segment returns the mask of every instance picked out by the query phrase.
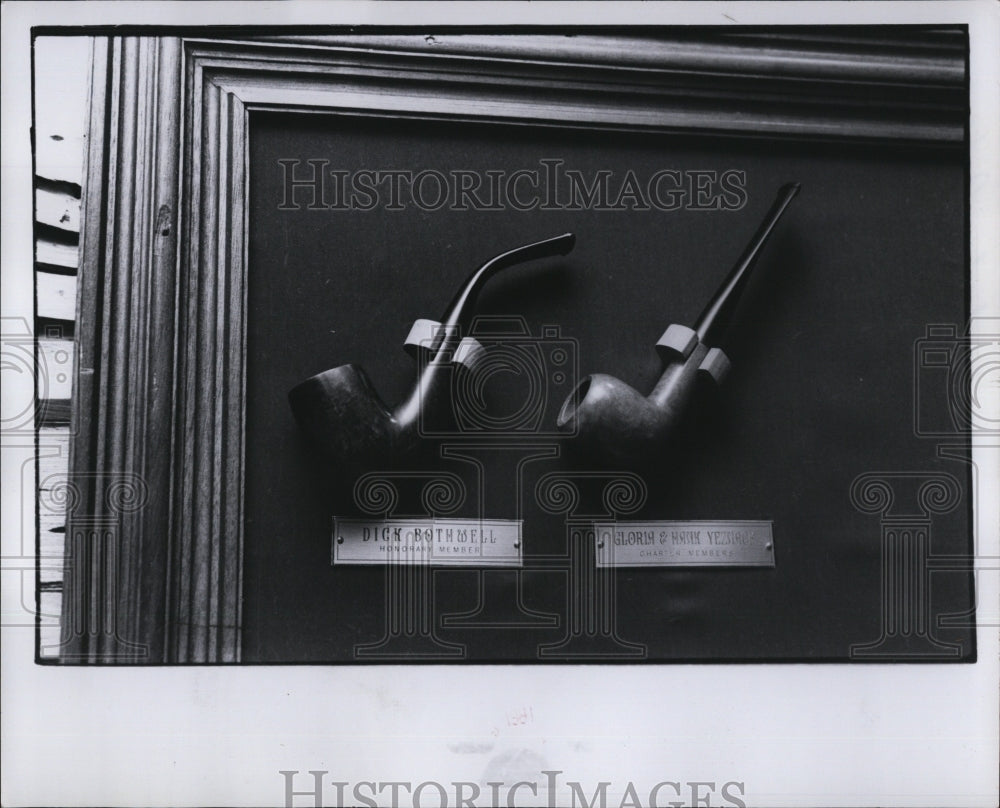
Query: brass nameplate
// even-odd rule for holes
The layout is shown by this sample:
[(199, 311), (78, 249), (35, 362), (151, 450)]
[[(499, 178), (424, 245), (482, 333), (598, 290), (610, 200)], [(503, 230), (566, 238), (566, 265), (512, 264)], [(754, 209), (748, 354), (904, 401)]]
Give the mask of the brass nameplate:
[(375, 520), (338, 519), (333, 519), (332, 565), (425, 564), (446, 566), (491, 567), (521, 567), (521, 520), (404, 518)]
[(618, 521), (614, 522), (594, 522), (597, 567), (629, 566), (736, 567), (775, 567), (771, 521)]

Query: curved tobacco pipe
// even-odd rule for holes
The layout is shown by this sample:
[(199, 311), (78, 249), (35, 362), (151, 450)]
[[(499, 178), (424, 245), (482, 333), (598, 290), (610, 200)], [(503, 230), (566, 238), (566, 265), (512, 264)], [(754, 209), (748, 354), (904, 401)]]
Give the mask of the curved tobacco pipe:
[(694, 399), (700, 377), (707, 376), (720, 384), (729, 369), (729, 358), (715, 344), (732, 321), (736, 305), (763, 248), (785, 210), (800, 189), (797, 183), (783, 186), (759, 229), (692, 329), (678, 324), (671, 324), (656, 345), (665, 366), (662, 376), (647, 398), (616, 378), (600, 373), (584, 378), (566, 400), (557, 418), (557, 426), (604, 455), (619, 460), (632, 460), (651, 453), (669, 437)]
[[(427, 351), (417, 379), (409, 395), (392, 411), (386, 406), (375, 390), (368, 376), (359, 365), (348, 364), (323, 372), (304, 381), (289, 392), (289, 400), (294, 416), (302, 431), (332, 458), (349, 465), (361, 464), (408, 451), (418, 442), (421, 425), (434, 422), (449, 410), (451, 363), (468, 364), (481, 347), (468, 333), (477, 297), (485, 283), (500, 270), (528, 261), (569, 253), (575, 244), (575, 235), (567, 233), (556, 237), (519, 247), (495, 256), (472, 273), (453, 298), (439, 323), (419, 319), (407, 340), (407, 348)], [(418, 338), (421, 331), (427, 338)]]

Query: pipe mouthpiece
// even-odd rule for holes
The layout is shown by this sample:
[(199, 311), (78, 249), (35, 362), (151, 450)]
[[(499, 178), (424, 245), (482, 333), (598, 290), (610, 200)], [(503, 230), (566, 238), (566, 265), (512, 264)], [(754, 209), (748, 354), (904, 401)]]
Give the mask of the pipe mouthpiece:
[(778, 194), (778, 199), (787, 198), (789, 201), (798, 194), (801, 188), (801, 184), (797, 182), (787, 183), (780, 188)]
[(558, 248), (554, 254), (559, 255), (566, 255), (570, 253), (575, 246), (576, 241), (576, 237), (574, 233), (569, 232), (551, 239)]
[(542, 258), (568, 254), (574, 248), (576, 238), (574, 233), (565, 233), (557, 236), (512, 249), (493, 258), (484, 265), (498, 269)]
[(733, 320), (735, 308), (753, 269), (763, 249), (788, 206), (800, 190), (800, 183), (787, 183), (778, 190), (775, 200), (763, 221), (735, 265), (703, 312), (695, 326), (699, 339), (704, 343), (717, 342), (723, 332)]
[(458, 326), (463, 330), (468, 327), (477, 297), (483, 285), (496, 273), (509, 267), (534, 260), (568, 254), (573, 248), (576, 240), (574, 233), (565, 233), (558, 236), (521, 246), (497, 255), (486, 262), (471, 274), (456, 294), (442, 318), (442, 322), (447, 326)]

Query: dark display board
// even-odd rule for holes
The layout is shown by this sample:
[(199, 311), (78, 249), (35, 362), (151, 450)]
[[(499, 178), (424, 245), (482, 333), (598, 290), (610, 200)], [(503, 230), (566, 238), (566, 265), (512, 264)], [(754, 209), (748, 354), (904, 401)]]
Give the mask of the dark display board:
[[(675, 137), (496, 125), (256, 113), (251, 117), (247, 415), (243, 660), (248, 662), (461, 661), (846, 661), (883, 646), (942, 661), (974, 658), (971, 574), (960, 570), (921, 571), (903, 581), (896, 572), (906, 566), (883, 553), (893, 524), (923, 526), (924, 558), (971, 551), (969, 465), (939, 452), (925, 432), (957, 432), (946, 405), (949, 368), (922, 363), (928, 326), (963, 326), (968, 317), (964, 155), (889, 148)], [(512, 269), (487, 285), (477, 310), (539, 345), (540, 389), (523, 369), (495, 375), (483, 389), (492, 414), (511, 417), (514, 428), (433, 441), (385, 472), (400, 492), (393, 514), (428, 515), (419, 493), (433, 472), (449, 472), (465, 486), (452, 515), (523, 520), (524, 570), (331, 566), (331, 517), (360, 516), (355, 476), (320, 461), (298, 432), (286, 399), (289, 389), (311, 375), (352, 361), (364, 367), (382, 398), (392, 406), (408, 392), (416, 368), (401, 344), (415, 318), (438, 318), (458, 285), (477, 264), (506, 249), (567, 231), (578, 235), (571, 255)], [(779, 186), (792, 180), (803, 185), (756, 269), (727, 348), (734, 366), (726, 385), (699, 407), (678, 443), (646, 466), (606, 465), (576, 454), (554, 431), (556, 413), (576, 377), (608, 372), (647, 394), (662, 370), (653, 345), (670, 323), (692, 324), (764, 216)], [(370, 211), (311, 207), (308, 188), (286, 199), (288, 171), (391, 171), (545, 172), (546, 160), (591, 181), (605, 170), (614, 198), (631, 170), (642, 183), (662, 169), (680, 172), (689, 185), (676, 210), (596, 209), (427, 209), (404, 199), (395, 211), (384, 193)], [(632, 487), (627, 519), (773, 521), (774, 568), (644, 568), (597, 572), (581, 523), (614, 515), (604, 495), (615, 478)], [(550, 488), (556, 478), (569, 480), (579, 499), (567, 508)], [(895, 637), (894, 607), (923, 622)], [(553, 345), (567, 351), (561, 375), (550, 363)], [(715, 180), (727, 174), (736, 182), (724, 196)], [(528, 398), (536, 419), (519, 417)], [(324, 191), (336, 203), (331, 174)], [(429, 179), (424, 202), (437, 198)]]

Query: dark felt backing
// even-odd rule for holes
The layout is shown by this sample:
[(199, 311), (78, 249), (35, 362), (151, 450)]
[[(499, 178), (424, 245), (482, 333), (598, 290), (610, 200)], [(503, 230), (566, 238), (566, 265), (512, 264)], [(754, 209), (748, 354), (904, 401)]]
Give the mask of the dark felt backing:
[[(351, 500), (352, 479), (318, 466), (298, 436), (286, 399), (287, 390), (311, 374), (352, 361), (364, 366), (385, 402), (394, 405), (413, 382), (414, 368), (401, 343), (414, 318), (439, 316), (457, 286), (476, 265), (502, 250), (571, 229), (579, 238), (572, 255), (512, 270), (491, 282), (481, 299), (482, 314), (523, 316), (533, 336), (552, 324), (576, 354), (579, 373), (609, 372), (646, 394), (660, 373), (654, 342), (672, 321), (690, 325), (760, 222), (781, 183), (798, 180), (803, 186), (758, 267), (728, 347), (735, 368), (724, 389), (698, 409), (681, 443), (641, 473), (648, 487), (648, 504), (626, 518), (774, 520), (775, 569), (641, 569), (616, 572), (616, 622), (621, 639), (645, 645), (648, 660), (847, 660), (851, 645), (877, 640), (881, 630), (881, 517), (853, 508), (849, 491), (856, 476), (871, 471), (949, 473), (961, 484), (962, 502), (932, 522), (932, 554), (970, 552), (968, 467), (936, 456), (935, 441), (914, 434), (915, 346), (929, 323), (965, 323), (967, 286), (964, 157), (889, 148), (706, 139), (487, 125), (255, 114), (251, 121), (244, 660), (254, 662), (353, 661), (355, 645), (378, 642), (386, 632), (385, 569), (330, 566), (330, 517), (359, 515)], [(601, 169), (647, 177), (659, 169), (745, 170), (748, 202), (739, 211), (385, 211), (278, 210), (284, 189), (280, 159), (327, 159), (331, 168), (516, 170), (555, 157), (586, 174)], [(515, 480), (516, 449), (484, 452), (486, 517), (524, 519), (526, 570), (519, 585), (524, 608), (555, 617), (556, 625), (489, 629), (441, 625), (442, 615), (475, 609), (483, 580), (496, 602), (515, 603), (515, 574), (437, 569), (432, 578), (437, 637), (462, 646), (471, 661), (535, 661), (541, 645), (557, 643), (567, 632), (568, 535), (563, 519), (538, 507), (534, 485), (550, 471), (594, 469), (557, 440), (525, 433), (525, 446), (559, 447), (562, 456), (529, 462)], [(971, 575), (944, 571), (930, 576), (933, 615), (960, 613), (972, 606)], [(405, 470), (452, 470), (476, 491), (475, 465), (438, 457), (442, 445), (433, 443), (403, 464)], [(525, 394), (524, 379), (509, 375), (487, 388), (496, 412), (514, 412)], [(964, 659), (974, 654), (971, 630), (933, 627), (937, 639), (962, 645)], [(542, 428), (550, 429), (567, 388), (553, 383), (543, 405)], [(600, 488), (585, 486), (579, 511), (601, 512)], [(422, 512), (404, 485), (400, 513)], [(476, 514), (474, 497), (456, 514)]]

